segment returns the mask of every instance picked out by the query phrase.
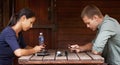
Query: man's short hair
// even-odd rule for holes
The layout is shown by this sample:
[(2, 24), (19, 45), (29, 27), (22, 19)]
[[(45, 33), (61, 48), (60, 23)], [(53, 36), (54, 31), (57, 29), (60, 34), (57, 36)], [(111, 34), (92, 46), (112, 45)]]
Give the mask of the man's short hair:
[(103, 16), (100, 10), (99, 11), (99, 7), (98, 9), (95, 5), (87, 5), (83, 10), (81, 14), (81, 18), (85, 17), (83, 16), (87, 16), (87, 17), (92, 19), (94, 15), (97, 15), (101, 18)]

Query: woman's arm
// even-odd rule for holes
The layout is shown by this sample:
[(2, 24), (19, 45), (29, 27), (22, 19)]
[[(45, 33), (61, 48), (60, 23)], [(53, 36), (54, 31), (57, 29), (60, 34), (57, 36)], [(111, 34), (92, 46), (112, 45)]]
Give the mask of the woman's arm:
[(20, 48), (15, 50), (14, 53), (15, 55), (19, 57), (22, 56), (33, 54), (37, 52), (39, 52), (45, 47), (43, 46), (35, 46), (34, 48), (28, 49), (22, 49)]
[(26, 49), (32, 49), (33, 47), (27, 45), (25, 48)]

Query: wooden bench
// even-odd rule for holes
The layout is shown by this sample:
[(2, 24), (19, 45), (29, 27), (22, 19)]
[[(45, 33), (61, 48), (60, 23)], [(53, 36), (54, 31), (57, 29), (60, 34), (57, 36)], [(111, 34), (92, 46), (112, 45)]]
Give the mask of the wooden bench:
[[(75, 53), (70, 52), (65, 50), (58, 50), (62, 52), (62, 56), (56, 56), (56, 51), (54, 50), (48, 50), (48, 51), (50, 55), (46, 56), (37, 56), (35, 55), (23, 56), (18, 59), (19, 64), (93, 64), (102, 65), (104, 62), (104, 58), (99, 55), (95, 55), (90, 52)], [(67, 55), (64, 53), (67, 52)]]

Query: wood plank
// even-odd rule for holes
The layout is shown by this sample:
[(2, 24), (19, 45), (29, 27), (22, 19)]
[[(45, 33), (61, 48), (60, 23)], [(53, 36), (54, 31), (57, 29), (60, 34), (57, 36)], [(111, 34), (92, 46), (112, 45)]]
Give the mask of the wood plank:
[(91, 56), (90, 58), (86, 53), (77, 53), (81, 61), (82, 60), (92, 60)]
[(91, 56), (92, 59), (95, 60), (104, 60), (104, 58), (99, 55), (96, 55), (90, 52), (87, 52), (88, 55)]
[(49, 55), (48, 56), (44, 56), (43, 61), (53, 61), (55, 58), (55, 50), (48, 50)]
[(29, 55), (27, 56), (23, 56), (19, 58), (18, 59), (18, 60), (23, 61), (29, 61), (30, 59), (33, 55)]
[(76, 53), (68, 52), (68, 60), (76, 60), (74, 61), (79, 60), (79, 58)]
[(60, 51), (62, 54), (62, 56), (57, 56), (57, 54), (56, 55), (55, 60), (57, 60), (58, 62), (58, 60), (62, 61), (67, 60), (67, 57), (65, 55), (65, 51), (63, 50), (58, 50), (55, 52), (57, 53), (57, 51)]
[[(19, 61), (19, 64), (82, 64), (80, 65), (85, 64), (100, 64), (104, 63), (104, 60), (100, 55), (95, 55), (90, 52), (83, 53), (85, 52), (81, 53), (73, 53), (66, 50), (62, 50), (63, 54), (63, 58), (62, 56), (57, 58), (56, 54), (54, 53), (56, 53), (55, 50), (49, 50), (48, 52), (51, 54), (47, 56), (34, 56), (36, 55), (28, 56), (23, 56), (18, 59)], [(66, 51), (69, 53), (65, 54), (65, 52)], [(22, 59), (24, 60), (19, 60), (21, 59)], [(56, 61), (55, 59), (56, 56)], [(102, 60), (100, 59), (102, 58)]]
[(43, 57), (44, 56), (38, 56), (34, 55), (30, 60), (37, 61), (42, 61)]

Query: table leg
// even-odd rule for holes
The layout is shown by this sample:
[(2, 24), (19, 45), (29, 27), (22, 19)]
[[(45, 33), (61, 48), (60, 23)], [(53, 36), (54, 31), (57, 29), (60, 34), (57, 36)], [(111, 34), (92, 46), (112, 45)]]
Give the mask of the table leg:
[(100, 65), (109, 65), (106, 63), (102, 63), (104, 64), (97, 64)]

